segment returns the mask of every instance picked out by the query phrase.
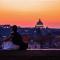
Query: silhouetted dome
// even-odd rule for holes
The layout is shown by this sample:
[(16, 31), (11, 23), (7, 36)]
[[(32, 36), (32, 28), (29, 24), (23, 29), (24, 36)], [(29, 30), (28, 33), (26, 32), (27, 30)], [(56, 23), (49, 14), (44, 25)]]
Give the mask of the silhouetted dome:
[(39, 22), (38, 20), (37, 25), (43, 25), (42, 21), (39, 19)]
[(43, 22), (39, 19), (40, 20), (36, 23), (35, 27), (38, 28), (42, 28), (43, 26)]

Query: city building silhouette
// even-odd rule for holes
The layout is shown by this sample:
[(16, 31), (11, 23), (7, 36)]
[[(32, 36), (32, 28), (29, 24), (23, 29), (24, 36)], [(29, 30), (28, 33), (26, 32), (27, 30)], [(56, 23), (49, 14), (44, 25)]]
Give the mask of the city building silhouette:
[[(38, 45), (36, 46), (36, 44), (40, 44), (40, 46), (41, 48), (45, 46), (45, 47), (47, 46), (47, 47), (50, 47), (51, 43), (53, 43), (54, 46), (54, 43), (56, 43), (55, 45), (58, 46), (58, 43), (56, 43), (56, 41), (53, 40), (57, 40), (56, 36), (57, 37), (60, 36), (60, 29), (56, 29), (56, 28), (49, 28), (49, 27), (46, 27), (46, 28), (44, 27), (44, 23), (41, 21), (41, 19), (39, 19), (36, 23), (35, 27), (29, 27), (27, 28), (27, 27), (24, 27), (24, 28), (19, 26), (17, 26), (17, 31), (19, 34), (21, 34), (22, 37), (22, 36), (25, 43), (27, 43), (32, 45), (35, 46), (36, 49)], [(3, 40), (5, 37), (8, 37), (11, 34), (11, 31), (12, 31), (11, 28), (12, 28), (11, 25), (5, 24), (5, 25), (0, 25), (0, 40)], [(60, 40), (58, 40), (59, 42)], [(49, 41), (51, 41), (49, 42)], [(51, 35), (50, 34), (51, 34)], [(59, 38), (60, 39), (60, 38)], [(32, 44), (33, 43), (33, 44)], [(35, 45), (34, 44), (35, 44)], [(53, 47), (53, 46), (52, 47)]]
[(40, 18), (39, 21), (36, 23), (35, 28), (43, 28), (44, 26), (43, 27), (43, 23)]

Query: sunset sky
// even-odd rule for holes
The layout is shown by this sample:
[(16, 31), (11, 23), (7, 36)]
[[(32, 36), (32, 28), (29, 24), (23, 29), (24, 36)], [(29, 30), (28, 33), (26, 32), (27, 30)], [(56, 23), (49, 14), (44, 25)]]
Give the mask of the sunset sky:
[(56, 28), (60, 28), (60, 0), (0, 0), (0, 24), (9, 24), (13, 25), (14, 24), (24, 27), (31, 27), (35, 26), (35, 25), (39, 18), (42, 19), (40, 20), (44, 23), (44, 27), (45, 26)]

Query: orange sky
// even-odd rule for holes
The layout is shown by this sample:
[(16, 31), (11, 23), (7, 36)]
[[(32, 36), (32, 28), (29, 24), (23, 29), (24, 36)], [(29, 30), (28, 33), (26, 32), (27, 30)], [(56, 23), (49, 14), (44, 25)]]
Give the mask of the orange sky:
[(15, 24), (19, 25), (23, 27), (30, 27), (31, 25), (31, 27), (35, 25), (39, 18), (41, 18), (42, 22), (43, 20), (44, 26), (52, 27), (57, 28), (55, 27), (60, 28), (60, 0), (0, 0), (0, 24)]

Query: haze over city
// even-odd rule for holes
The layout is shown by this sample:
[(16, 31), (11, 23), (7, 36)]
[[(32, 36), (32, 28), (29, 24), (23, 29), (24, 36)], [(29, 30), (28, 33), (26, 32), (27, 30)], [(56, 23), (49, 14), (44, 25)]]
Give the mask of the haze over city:
[(31, 27), (35, 26), (35, 25), (39, 18), (41, 18), (41, 20), (44, 24), (46, 26), (54, 28), (60, 28), (60, 0), (0, 0), (0, 24), (13, 24), (11, 25), (15, 24), (23, 27)]

